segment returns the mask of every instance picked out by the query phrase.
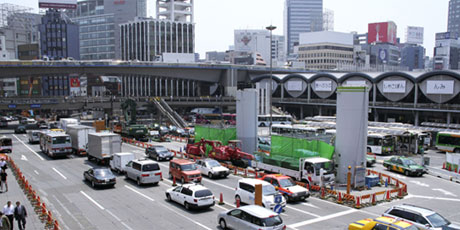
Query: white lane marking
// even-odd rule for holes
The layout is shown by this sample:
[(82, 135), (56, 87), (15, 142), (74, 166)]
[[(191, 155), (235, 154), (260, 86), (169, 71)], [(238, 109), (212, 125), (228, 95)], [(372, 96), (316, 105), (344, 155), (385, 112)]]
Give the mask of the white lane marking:
[(125, 186), (125, 187), (134, 192), (147, 199), (153, 202), (154, 200), (154, 199), (138, 191), (134, 188), (130, 186), (126, 185)]
[(35, 172), (38, 176), (39, 174), (37, 170), (36, 170), (34, 170), (34, 174)]
[(306, 206), (307, 206), (318, 209), (322, 209), (321, 208), (315, 205), (309, 203), (305, 203), (303, 202), (299, 204)]
[(424, 187), (430, 187), (430, 185), (424, 183), (419, 181), (411, 180), (410, 182), (418, 185)]
[(212, 230), (211, 228), (207, 227), (204, 225), (188, 217), (165, 205), (160, 203), (163, 207), (175, 213), (175, 214), (180, 216), (190, 221), (203, 228), (207, 230)]
[(106, 210), (107, 212), (118, 221), (124, 226), (128, 229), (130, 230), (134, 230), (130, 227), (125, 223), (118, 217), (110, 211), (107, 209)]
[(27, 137), (27, 135), (25, 134), (23, 134), (23, 137)]
[(434, 197), (429, 196), (413, 195), (411, 194), (407, 197), (410, 198), (414, 198), (431, 199), (438, 200), (451, 201), (460, 202), (460, 199), (450, 198)]
[(286, 209), (287, 208), (303, 213), (308, 215), (313, 216), (317, 218), (322, 217), (318, 215), (313, 213), (301, 210), (290, 206), (286, 205)]
[(21, 155), (21, 160), (28, 161), (27, 157), (25, 155)]
[[(79, 225), (81, 229), (84, 229), (83, 225), (81, 224), (75, 216), (75, 215), (70, 212), (58, 198), (54, 195), (53, 196), (54, 198), (58, 203), (71, 218)], [(64, 224), (67, 229), (69, 229), (62, 220), (62, 216), (61, 215), (61, 219), (60, 221)]]
[(79, 192), (82, 194), (88, 199), (92, 202), (102, 210), (105, 210), (105, 208), (98, 203), (92, 198), (84, 192), (82, 191)]
[(39, 154), (32, 149), (22, 141), (15, 135), (13, 134), (14, 137), (28, 149), (36, 155), (40, 160), (44, 161), (44, 158), (39, 155)]
[(66, 180), (67, 180), (67, 177), (66, 177), (60, 172), (55, 168), (53, 167), (52, 169), (58, 174)]
[(294, 224), (289, 225), (288, 227), (292, 228), (296, 228), (298, 227), (307, 225), (322, 221), (327, 220), (341, 216), (347, 215), (359, 211), (355, 209), (351, 209), (345, 211), (336, 213), (329, 215), (313, 219), (304, 221)]
[(445, 195), (457, 197), (457, 195), (456, 195), (451, 192), (447, 191), (443, 189), (431, 189), (434, 191), (438, 191), (444, 193)]

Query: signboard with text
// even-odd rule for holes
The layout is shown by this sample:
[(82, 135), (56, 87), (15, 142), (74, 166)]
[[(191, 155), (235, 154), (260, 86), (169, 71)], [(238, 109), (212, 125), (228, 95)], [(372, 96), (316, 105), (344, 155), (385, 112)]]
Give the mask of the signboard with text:
[(453, 94), (454, 90), (454, 81), (452, 80), (433, 80), (431, 81), (427, 81), (427, 94)]
[(39, 0), (39, 8), (45, 8), (64, 9), (76, 9), (77, 7), (77, 0)]
[(319, 91), (328, 92), (332, 91), (332, 81), (315, 81), (314, 83), (315, 89), (314, 87), (315, 91)]
[(302, 91), (302, 81), (296, 81), (290, 80), (292, 81), (287, 81), (287, 90), (290, 91)]
[(406, 81), (402, 80), (393, 80), (391, 81), (383, 81), (383, 93), (405, 93), (406, 91)]

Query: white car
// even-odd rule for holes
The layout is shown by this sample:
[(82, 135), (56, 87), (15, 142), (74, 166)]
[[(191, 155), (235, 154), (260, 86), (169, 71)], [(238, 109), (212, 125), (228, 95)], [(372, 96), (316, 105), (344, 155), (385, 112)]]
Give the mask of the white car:
[(250, 178), (239, 179), (235, 194), (235, 200), (239, 200), (240, 203), (254, 204), (255, 200), (255, 185), (260, 184), (262, 185), (262, 203), (265, 208), (272, 209), (278, 204), (275, 202), (276, 198), (281, 200), (280, 205), (284, 208), (286, 205), (286, 201), (284, 197), (276, 190), (274, 186), (267, 182), (262, 180)]
[(218, 177), (222, 177), (224, 178), (228, 176), (230, 172), (230, 170), (229, 169), (223, 166), (217, 161), (213, 159), (201, 159), (196, 161), (196, 165), (198, 170), (202, 173), (200, 174), (206, 175), (210, 178)]
[(147, 159), (138, 159), (131, 161), (126, 165), (124, 169), (126, 173), (125, 175), (127, 179), (131, 179), (136, 181), (139, 186), (143, 184), (148, 184), (150, 183), (156, 185), (159, 183), (162, 178), (162, 173), (159, 166), (157, 162)]
[(279, 214), (272, 211), (256, 205), (247, 205), (249, 206), (244, 206), (227, 211), (221, 212), (218, 216), (217, 220), (220, 228), (224, 230), (229, 228), (233, 229), (256, 230), (285, 230), (286, 226), (283, 221)]
[(166, 197), (168, 201), (173, 201), (178, 203), (184, 206), (187, 210), (201, 208), (208, 208), (215, 205), (215, 198), (211, 191), (207, 188), (201, 185), (195, 184), (183, 184), (185, 185), (178, 186), (174, 188), (171, 188), (166, 191)]

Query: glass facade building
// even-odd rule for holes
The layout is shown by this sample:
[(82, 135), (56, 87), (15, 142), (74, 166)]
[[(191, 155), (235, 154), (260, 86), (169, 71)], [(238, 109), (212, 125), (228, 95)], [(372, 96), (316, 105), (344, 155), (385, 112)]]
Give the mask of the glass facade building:
[(450, 0), (449, 2), (448, 21), (448, 31), (458, 35), (460, 34), (460, 0)]

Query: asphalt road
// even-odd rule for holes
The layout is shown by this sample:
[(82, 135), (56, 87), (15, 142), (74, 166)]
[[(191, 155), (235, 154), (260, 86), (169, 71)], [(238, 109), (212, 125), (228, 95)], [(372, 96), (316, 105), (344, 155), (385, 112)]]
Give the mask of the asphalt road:
[[(234, 205), (234, 193), (237, 182), (240, 178), (232, 175), (225, 179), (212, 180), (204, 177), (203, 184), (213, 192), (216, 198), (222, 193), (226, 204), (222, 206), (217, 205), (207, 210), (197, 211), (188, 211), (180, 205), (166, 201), (164, 191), (171, 187), (172, 182), (166, 178), (157, 186), (137, 186), (134, 181), (126, 180), (124, 176), (118, 175), (116, 187), (108, 189), (94, 189), (88, 184), (83, 181), (83, 171), (95, 165), (84, 158), (74, 157), (63, 159), (51, 159), (40, 152), (38, 145), (28, 145), (26, 136), (22, 134), (17, 135), (7, 134), (12, 137), (14, 150), (11, 156), (44, 200), (55, 214), (64, 229), (218, 229), (216, 217), (220, 212), (231, 209)], [(401, 175), (386, 171), (381, 165), (377, 164), (374, 169), (394, 175), (408, 184), (409, 196), (404, 199), (358, 210), (315, 198), (309, 198), (306, 202), (290, 203), (282, 214), (283, 219), (290, 229), (346, 229), (349, 223), (366, 218), (373, 218), (379, 216), (392, 205), (402, 203), (408, 203), (430, 208), (438, 212), (450, 220), (459, 222), (460, 214), (457, 210), (460, 204), (459, 184), (428, 175), (418, 178)], [(123, 144), (123, 151), (133, 152), (137, 157), (144, 157), (144, 150), (134, 146)], [(185, 144), (173, 142), (164, 144), (168, 147), (178, 150)], [(168, 162), (161, 162), (160, 165), (164, 176), (168, 175)]]

